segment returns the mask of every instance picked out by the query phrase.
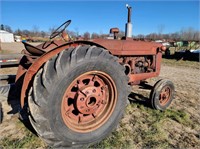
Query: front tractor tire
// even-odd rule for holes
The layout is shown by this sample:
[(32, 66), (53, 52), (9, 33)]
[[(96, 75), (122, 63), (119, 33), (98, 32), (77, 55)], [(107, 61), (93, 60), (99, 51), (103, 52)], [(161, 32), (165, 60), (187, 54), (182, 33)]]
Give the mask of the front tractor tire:
[(92, 143), (98, 142), (104, 138), (116, 127), (120, 120), (125, 109), (129, 93), (128, 78), (124, 72), (124, 67), (117, 62), (117, 58), (112, 55), (105, 49), (94, 46), (84, 45), (86, 46), (71, 47), (68, 49), (61, 52), (43, 65), (35, 76), (32, 87), (30, 88), (28, 101), (30, 112), (30, 120), (38, 135), (51, 146), (58, 147), (78, 147)]
[(153, 109), (164, 111), (165, 110), (169, 107), (174, 97), (175, 88), (173, 83), (169, 80), (165, 79), (162, 79), (160, 80), (156, 83), (151, 91), (150, 95), (151, 105)]

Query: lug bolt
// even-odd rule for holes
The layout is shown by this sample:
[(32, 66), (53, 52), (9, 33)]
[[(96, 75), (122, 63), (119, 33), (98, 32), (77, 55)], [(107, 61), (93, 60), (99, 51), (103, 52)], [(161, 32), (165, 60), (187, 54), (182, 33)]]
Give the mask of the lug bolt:
[(90, 110), (91, 109), (87, 109), (86, 112), (89, 112)]
[(87, 92), (86, 90), (85, 94), (89, 94), (88, 90)]
[(93, 89), (93, 93), (97, 92), (95, 91), (97, 90)]
[(84, 101), (84, 100), (83, 96), (81, 99), (80, 97), (80, 101)]

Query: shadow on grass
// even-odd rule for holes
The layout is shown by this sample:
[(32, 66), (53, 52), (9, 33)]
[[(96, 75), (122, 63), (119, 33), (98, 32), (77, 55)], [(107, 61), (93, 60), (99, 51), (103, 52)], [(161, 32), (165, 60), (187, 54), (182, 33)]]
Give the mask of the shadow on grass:
[(128, 98), (131, 105), (132, 104), (136, 104), (143, 105), (145, 107), (151, 108), (150, 101), (150, 99), (140, 94), (132, 92), (129, 96)]
[[(128, 98), (131, 105), (132, 104), (136, 104), (143, 105), (143, 106), (151, 108), (150, 99), (150, 98), (138, 93), (132, 92), (131, 91), (131, 95), (130, 93)], [(147, 82), (143, 82), (139, 85), (139, 89), (140, 89), (150, 90), (154, 87), (148, 84), (145, 83)]]
[(8, 78), (8, 80), (7, 81), (10, 86), (10, 90), (9, 88), (7, 92), (8, 95), (7, 100), (8, 105), (10, 105), (11, 109), (8, 113), (7, 111), (8, 116), (10, 114), (12, 115), (17, 114), (19, 115), (18, 119), (23, 123), (26, 128), (34, 134), (37, 135), (36, 131), (35, 131), (30, 122), (28, 117), (29, 117), (28, 106), (23, 106), (25, 107), (21, 108), (20, 100), (20, 96), (22, 85), (21, 81), (22, 83), (23, 81), (24, 75), (23, 75), (17, 80), (19, 81), (15, 82), (15, 78), (12, 77)]

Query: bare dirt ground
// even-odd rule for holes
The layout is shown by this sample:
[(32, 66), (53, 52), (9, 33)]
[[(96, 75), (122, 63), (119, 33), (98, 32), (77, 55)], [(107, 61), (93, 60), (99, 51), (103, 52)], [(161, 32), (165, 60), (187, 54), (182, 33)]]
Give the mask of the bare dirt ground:
[[(21, 52), (24, 48), (24, 47), (23, 43), (19, 42), (14, 42), (10, 43), (0, 43), (0, 47), (1, 51), (0, 49), (0, 54), (12, 54), (10, 53), (14, 54), (17, 53), (21, 53)], [(35, 42), (37, 43), (29, 43), (35, 46), (39, 44), (40, 43)]]
[[(148, 90), (141, 89), (137, 86), (133, 86), (133, 92), (130, 96), (131, 104), (127, 106), (124, 117), (116, 130), (109, 136), (101, 142), (95, 145), (91, 146), (91, 148), (112, 148), (110, 147), (119, 148), (193, 148), (197, 149), (200, 148), (200, 82), (199, 78), (200, 74), (200, 65), (197, 61), (188, 65), (176, 65), (176, 61), (164, 62), (162, 64), (160, 76), (157, 78), (148, 79), (148, 84), (152, 86), (156, 81), (162, 78), (167, 78), (173, 82), (175, 86), (175, 98), (169, 108), (164, 112), (157, 111), (152, 109), (146, 104), (146, 100), (148, 100), (150, 91)], [(4, 116), (3, 124), (0, 124), (0, 148), (49, 148), (43, 142), (30, 131), (25, 126), (18, 118), (18, 113), (13, 111), (13, 109), (7, 102), (7, 98), (0, 96), (0, 100), (3, 104)], [(13, 67), (11, 68), (0, 68), (0, 74), (16, 74), (17, 68)]]

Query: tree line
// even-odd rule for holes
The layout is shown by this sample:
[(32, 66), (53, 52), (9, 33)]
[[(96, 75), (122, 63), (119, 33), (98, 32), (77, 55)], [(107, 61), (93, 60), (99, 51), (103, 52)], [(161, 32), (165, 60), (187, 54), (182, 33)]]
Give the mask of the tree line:
[[(188, 28), (184, 29), (181, 29), (180, 31), (172, 33), (164, 34), (163, 34), (161, 30), (157, 33), (152, 33), (145, 35), (142, 34), (136, 35), (133, 36), (134, 39), (143, 40), (145, 39), (150, 40), (155, 40), (164, 39), (168, 41), (170, 40), (177, 41), (183, 40), (192, 41), (200, 41), (200, 31), (198, 31), (192, 28)], [(24, 29), (25, 30), (19, 29), (13, 31), (10, 26), (1, 24), (1, 30), (4, 30), (15, 34), (16, 35), (22, 36), (25, 37), (40, 37), (44, 38), (49, 36), (55, 29), (54, 27), (49, 28), (49, 30), (47, 31), (42, 31), (36, 26), (34, 26), (32, 30), (28, 30)], [(69, 30), (67, 31), (69, 35), (73, 38), (77, 38), (81, 37), (87, 40), (89, 39), (102, 38), (106, 38), (110, 35), (108, 34), (98, 33), (94, 33), (86, 32), (80, 35), (78, 29), (75, 29), (75, 31), (71, 31)], [(125, 33), (124, 31), (120, 31), (118, 34), (119, 39), (125, 35)]]
[(187, 29), (183, 29), (178, 32), (165, 34), (157, 33), (151, 33), (147, 35), (143, 35), (141, 34), (133, 37), (135, 38), (144, 39), (157, 40), (162, 39), (169, 40), (178, 41), (182, 40), (189, 41), (200, 41), (200, 31), (195, 30), (192, 28), (185, 28)]

